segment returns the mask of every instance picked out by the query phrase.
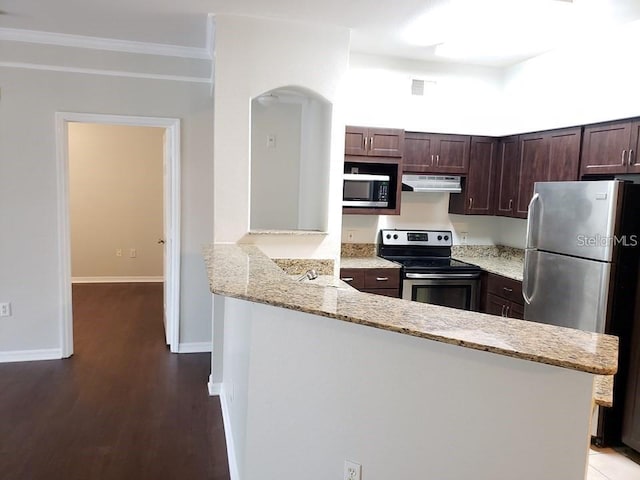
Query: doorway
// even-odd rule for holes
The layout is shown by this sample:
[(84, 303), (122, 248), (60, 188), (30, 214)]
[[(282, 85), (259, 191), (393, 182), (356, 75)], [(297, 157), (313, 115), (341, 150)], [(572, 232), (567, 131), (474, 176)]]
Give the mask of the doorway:
[[(58, 170), (60, 234), (60, 297), (62, 301), (60, 328), (60, 338), (63, 359), (73, 354), (73, 319), (71, 286), (72, 282), (70, 175), (70, 161), (69, 134), (70, 130), (81, 130), (81, 126), (89, 124), (97, 126), (128, 127), (153, 127), (162, 131), (163, 170), (162, 187), (163, 205), (162, 209), (163, 231), (157, 240), (163, 243), (163, 259), (164, 321), (166, 342), (172, 352), (178, 352), (179, 335), (180, 208), (180, 123), (179, 119), (71, 113), (63, 112), (56, 114), (56, 131)], [(133, 246), (113, 249), (116, 259), (120, 254), (125, 259), (137, 259), (137, 249)]]

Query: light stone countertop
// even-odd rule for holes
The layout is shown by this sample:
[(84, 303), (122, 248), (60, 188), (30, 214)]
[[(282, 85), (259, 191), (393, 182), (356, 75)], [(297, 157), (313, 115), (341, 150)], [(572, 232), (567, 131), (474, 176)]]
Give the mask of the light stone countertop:
[(605, 407), (613, 407), (613, 387), (614, 379), (613, 375), (596, 375), (594, 382), (594, 400), (597, 405)]
[(452, 248), (452, 257), (458, 260), (476, 265), (488, 272), (510, 278), (519, 281), (523, 281), (524, 259), (524, 250), (509, 247), (488, 245), (457, 245)]
[(488, 272), (510, 278), (514, 280), (523, 281), (523, 262), (516, 259), (511, 259), (500, 257), (479, 257), (453, 256), (457, 260), (476, 265)]
[(426, 339), (494, 353), (511, 357), (602, 375), (611, 375), (617, 371), (618, 341), (616, 337), (444, 307), (365, 293), (350, 289), (311, 285), (293, 281), (271, 260), (255, 246), (225, 244), (206, 247), (203, 251), (207, 267), (211, 293), (217, 294), (309, 313)]
[(382, 268), (401, 268), (400, 264), (375, 256), (368, 257), (342, 257), (340, 261), (340, 268), (365, 268), (369, 269)]

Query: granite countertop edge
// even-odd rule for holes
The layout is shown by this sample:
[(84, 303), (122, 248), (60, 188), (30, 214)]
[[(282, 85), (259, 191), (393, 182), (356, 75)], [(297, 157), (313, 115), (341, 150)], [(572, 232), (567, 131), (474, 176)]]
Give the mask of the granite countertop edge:
[(322, 316), (440, 342), (598, 375), (613, 375), (617, 370), (618, 338), (611, 336), (498, 317), (481, 313), (464, 311), (360, 292), (350, 288), (327, 287), (293, 281), (280, 268), (255, 246), (220, 244), (212, 244), (203, 249), (212, 293)]

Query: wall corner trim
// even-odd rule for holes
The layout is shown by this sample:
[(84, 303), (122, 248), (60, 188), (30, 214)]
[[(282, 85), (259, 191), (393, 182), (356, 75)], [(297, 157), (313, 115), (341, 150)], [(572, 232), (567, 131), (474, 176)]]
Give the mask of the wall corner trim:
[(62, 358), (62, 349), (41, 349), (39, 350), (4, 351), (0, 353), (0, 363), (22, 362), (27, 361), (57, 360)]
[(191, 342), (189, 343), (179, 343), (178, 349), (178, 353), (212, 353), (212, 342)]

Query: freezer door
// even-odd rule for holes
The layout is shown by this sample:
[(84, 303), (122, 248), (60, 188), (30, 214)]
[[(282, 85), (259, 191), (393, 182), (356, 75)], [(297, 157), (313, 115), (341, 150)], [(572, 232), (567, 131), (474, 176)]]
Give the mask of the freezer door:
[(533, 321), (600, 333), (604, 332), (607, 313), (608, 295), (612, 272), (612, 264), (526, 249), (525, 254), (525, 271), (523, 283), (523, 296), (525, 300), (525, 320)]
[(621, 201), (622, 181), (589, 181), (587, 182), (539, 182), (535, 184), (534, 195), (530, 203), (527, 230), (527, 248), (531, 248), (608, 262), (613, 259), (613, 246), (624, 239), (614, 237)]

